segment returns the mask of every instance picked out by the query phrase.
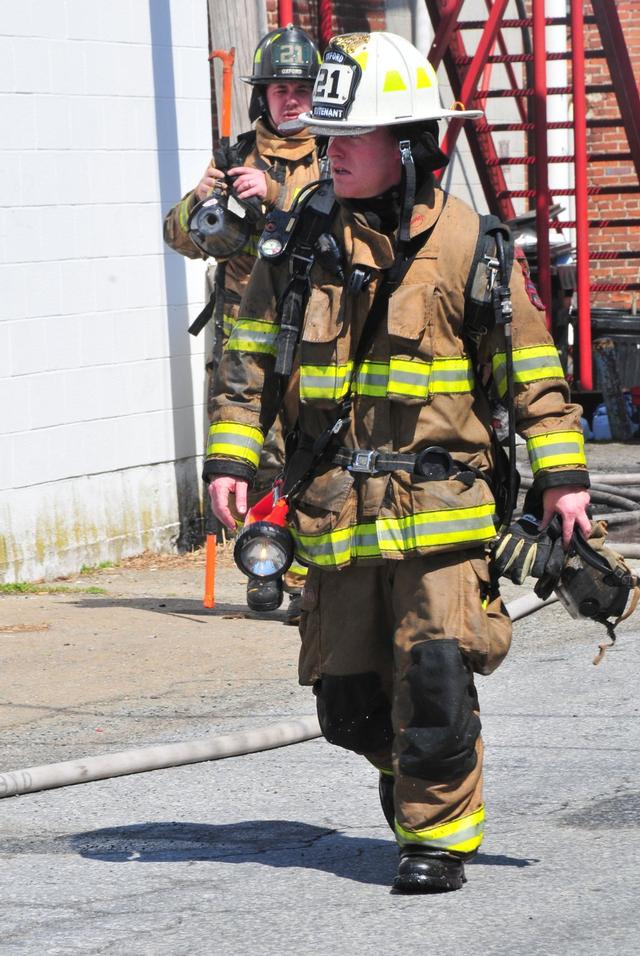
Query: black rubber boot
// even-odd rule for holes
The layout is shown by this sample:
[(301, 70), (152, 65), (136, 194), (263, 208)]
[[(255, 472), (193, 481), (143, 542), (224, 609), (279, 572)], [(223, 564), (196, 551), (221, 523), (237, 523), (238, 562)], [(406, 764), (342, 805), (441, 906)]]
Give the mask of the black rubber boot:
[(400, 861), (397, 875), (392, 886), (392, 892), (400, 894), (422, 894), (447, 892), (460, 889), (466, 881), (462, 860), (446, 852), (411, 844), (400, 849)]
[(393, 833), (395, 833), (394, 785), (394, 777), (390, 774), (386, 774), (380, 773), (378, 790), (381, 807), (386, 820)]
[(301, 603), (302, 591), (297, 592), (289, 592), (290, 594), (289, 604), (285, 613), (285, 624), (289, 625), (298, 626), (300, 622), (301, 612)]
[(253, 578), (249, 577), (247, 585), (247, 604), (250, 609), (257, 612), (269, 612), (278, 609), (282, 603), (283, 599), (283, 588), (281, 579), (268, 580), (266, 581), (260, 578)]

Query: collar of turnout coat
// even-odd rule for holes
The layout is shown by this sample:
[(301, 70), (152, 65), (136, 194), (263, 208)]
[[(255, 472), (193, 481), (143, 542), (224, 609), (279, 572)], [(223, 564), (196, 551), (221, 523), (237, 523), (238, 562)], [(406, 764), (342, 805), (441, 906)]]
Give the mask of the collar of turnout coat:
[(315, 139), (306, 128), (295, 134), (283, 137), (273, 133), (265, 122), (261, 119), (256, 122), (256, 146), (259, 153), (262, 157), (276, 158), (288, 161), (294, 161), (299, 160), (312, 153), (315, 148)]
[[(395, 259), (394, 235), (388, 236), (377, 231), (369, 225), (364, 214), (351, 208), (346, 204), (341, 207), (341, 214), (346, 228), (344, 232), (345, 249), (349, 261), (356, 262), (361, 266), (382, 270), (389, 268)], [(446, 194), (440, 188), (435, 188), (432, 176), (420, 190), (413, 208), (410, 227), (410, 235), (411, 239), (430, 230), (437, 220), (443, 208)], [(429, 239), (429, 255), (437, 256), (434, 236)]]

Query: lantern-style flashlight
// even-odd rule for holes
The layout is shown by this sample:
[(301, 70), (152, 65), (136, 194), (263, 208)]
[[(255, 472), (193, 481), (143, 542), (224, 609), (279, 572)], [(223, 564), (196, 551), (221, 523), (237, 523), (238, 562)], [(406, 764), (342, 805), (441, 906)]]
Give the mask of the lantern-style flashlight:
[(234, 559), (237, 566), (246, 576), (270, 580), (281, 577), (291, 565), (294, 554), (293, 539), (286, 525), (288, 506), (286, 498), (278, 497), (277, 486), (254, 505), (248, 512), (244, 526), (237, 536), (234, 552)]

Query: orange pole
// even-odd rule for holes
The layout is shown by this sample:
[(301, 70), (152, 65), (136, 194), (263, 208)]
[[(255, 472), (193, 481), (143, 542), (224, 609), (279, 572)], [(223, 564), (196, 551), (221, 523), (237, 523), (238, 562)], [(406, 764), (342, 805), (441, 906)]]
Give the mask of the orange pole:
[(203, 602), (203, 606), (207, 608), (215, 608), (215, 583), (216, 561), (216, 549), (217, 543), (216, 534), (207, 533), (206, 537), (205, 560), (205, 590)]
[(235, 57), (235, 46), (228, 51), (220, 50), (213, 50), (209, 56), (209, 59), (220, 58), (223, 66), (222, 87), (222, 114), (220, 124), (220, 134), (222, 145), (228, 145), (231, 134), (231, 105), (232, 83), (232, 69)]

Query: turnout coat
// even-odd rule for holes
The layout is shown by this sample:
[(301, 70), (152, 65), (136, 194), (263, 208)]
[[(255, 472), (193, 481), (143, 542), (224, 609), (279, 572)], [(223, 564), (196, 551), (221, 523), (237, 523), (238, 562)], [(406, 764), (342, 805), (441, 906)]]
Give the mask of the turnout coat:
[[(496, 327), (483, 338), (476, 362), (463, 331), (464, 294), (479, 231), (479, 217), (470, 207), (428, 182), (418, 195), (411, 219), (411, 236), (426, 237), (401, 284), (389, 299), (388, 310), (353, 384), (354, 403), (349, 426), (337, 443), (349, 448), (414, 454), (435, 445), (490, 479), (493, 467), (491, 412), (485, 381), (491, 375), (497, 394), (504, 398), (507, 389), (503, 331)], [(485, 546), (496, 536), (495, 504), (489, 480), (462, 481), (455, 474), (445, 480), (423, 480), (407, 471), (361, 475), (331, 461), (330, 454), (291, 507), (290, 522), (299, 561), (329, 570), (353, 563)], [(352, 373), (355, 349), (381, 275), (394, 261), (393, 238), (373, 230), (364, 214), (342, 204), (331, 228), (343, 253), (344, 281), (315, 262), (311, 274), (312, 285), (294, 369), (283, 400), (290, 412), (297, 407), (300, 432), (314, 440), (334, 421)], [(218, 370), (204, 476), (229, 475), (253, 480), (262, 444), (279, 407), (280, 384), (274, 368), (279, 321), (277, 305), (289, 278), (288, 264), (257, 261)], [(542, 314), (529, 298), (522, 270), (515, 264), (511, 277), (516, 430), (525, 439), (537, 489), (557, 485), (589, 486), (578, 406), (570, 403), (568, 386)], [(356, 265), (371, 269), (371, 282), (357, 295), (347, 292), (348, 277)]]

